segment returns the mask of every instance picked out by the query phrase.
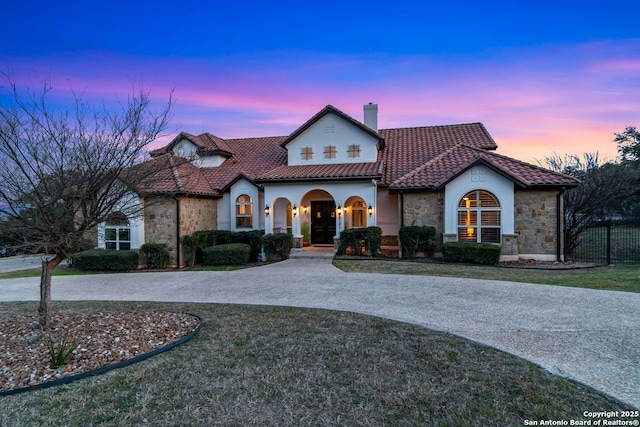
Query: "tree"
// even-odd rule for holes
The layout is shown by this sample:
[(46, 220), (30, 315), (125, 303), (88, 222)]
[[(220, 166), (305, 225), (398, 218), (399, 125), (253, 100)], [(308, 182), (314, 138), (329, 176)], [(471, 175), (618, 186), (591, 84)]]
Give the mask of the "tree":
[(134, 93), (114, 111), (106, 107), (92, 108), (75, 93), (72, 111), (56, 112), (50, 108), (47, 99), (52, 87), (46, 82), (41, 91), (21, 91), (9, 76), (4, 75), (8, 84), (0, 95), (0, 214), (11, 223), (20, 239), (13, 242), (13, 246), (29, 253), (43, 253), (40, 289), (39, 321), (44, 328), (51, 323), (51, 273), (63, 260), (86, 246), (87, 238), (95, 234), (96, 227), (116, 209), (130, 215), (140, 214), (142, 207), (131, 197), (132, 191), (129, 183), (141, 182), (145, 177), (157, 172), (148, 168), (131, 168), (144, 158), (147, 146), (168, 126), (172, 102), (171, 94), (167, 103), (156, 112), (152, 111), (149, 93), (134, 87)]
[(636, 128), (632, 126), (628, 126), (622, 134), (615, 133), (616, 137), (613, 141), (617, 143), (620, 156), (623, 163), (630, 162), (640, 162), (640, 132), (636, 130)]
[(634, 190), (631, 177), (631, 170), (614, 163), (608, 163), (600, 164), (598, 153), (585, 153), (582, 157), (575, 155), (567, 155), (563, 157), (555, 154), (544, 159), (543, 165), (552, 170), (570, 175), (578, 179), (581, 183), (576, 187), (565, 191), (563, 195), (566, 245), (566, 250), (571, 254), (580, 242), (579, 234), (596, 221), (601, 221), (624, 215), (624, 203)]

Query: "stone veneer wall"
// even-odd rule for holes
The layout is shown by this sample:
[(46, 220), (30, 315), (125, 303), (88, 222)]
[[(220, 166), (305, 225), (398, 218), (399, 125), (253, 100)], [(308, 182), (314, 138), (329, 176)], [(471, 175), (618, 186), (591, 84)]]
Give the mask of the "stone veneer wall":
[(403, 195), (404, 201), (403, 224), (406, 226), (433, 226), (436, 230), (436, 252), (441, 252), (442, 239), (444, 228), (444, 192), (433, 192), (413, 193), (406, 193)]
[[(177, 203), (175, 199), (166, 197), (145, 199), (145, 243), (166, 243), (170, 258), (170, 265), (175, 267), (177, 263)], [(211, 230), (217, 228), (217, 203), (215, 199), (199, 198), (180, 198), (180, 236), (188, 235), (200, 230)], [(184, 260), (180, 260), (180, 264), (184, 265)]]
[(539, 259), (555, 260), (557, 256), (558, 231), (557, 226), (557, 190), (516, 190), (514, 195), (515, 211), (515, 219), (514, 224), (515, 232), (518, 236), (518, 256), (536, 255)]
[(168, 197), (154, 197), (150, 198), (145, 198), (145, 214), (144, 229), (145, 243), (157, 243), (166, 244), (170, 255), (169, 265), (176, 267), (176, 227), (177, 219), (176, 200)]

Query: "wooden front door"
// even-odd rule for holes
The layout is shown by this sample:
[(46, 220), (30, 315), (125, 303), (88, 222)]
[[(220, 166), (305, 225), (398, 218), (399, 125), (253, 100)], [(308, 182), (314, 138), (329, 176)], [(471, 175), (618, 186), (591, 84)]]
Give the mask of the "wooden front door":
[(335, 203), (332, 201), (311, 201), (311, 219), (310, 244), (334, 244), (333, 240), (336, 233), (336, 218)]

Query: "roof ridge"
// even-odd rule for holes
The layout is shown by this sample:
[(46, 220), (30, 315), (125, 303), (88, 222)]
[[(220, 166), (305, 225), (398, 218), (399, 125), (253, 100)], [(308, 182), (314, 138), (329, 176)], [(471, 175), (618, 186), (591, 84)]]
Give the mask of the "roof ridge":
[(448, 155), (450, 155), (452, 151), (461, 147), (470, 147), (465, 144), (459, 143), (442, 152), (442, 153), (416, 168), (406, 173), (392, 182), (391, 185), (393, 185), (423, 170), (424, 170), (432, 164)]
[(179, 192), (184, 192), (184, 187), (181, 180), (176, 167), (173, 155), (166, 154), (170, 157), (168, 157), (171, 169), (172, 174), (176, 183), (177, 189), (178, 187)]
[(468, 122), (466, 123), (449, 124), (439, 125), (435, 125), (413, 126), (403, 127), (389, 128), (379, 129), (379, 131), (403, 130), (433, 128), (456, 127), (461, 126), (476, 125), (480, 125), (484, 126), (482, 122)]

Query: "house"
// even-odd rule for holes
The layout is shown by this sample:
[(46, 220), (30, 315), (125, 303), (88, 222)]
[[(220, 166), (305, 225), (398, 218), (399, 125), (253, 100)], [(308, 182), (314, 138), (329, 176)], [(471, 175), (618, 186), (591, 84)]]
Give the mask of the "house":
[(439, 244), (452, 241), (490, 242), (502, 245), (502, 260), (532, 259), (556, 261), (562, 258), (563, 230), (562, 192), (578, 184), (574, 178), (495, 153), (496, 143), (481, 123), (389, 129), (377, 129), (378, 105), (364, 105), (364, 121), (360, 122), (329, 104), (288, 136), (233, 139), (223, 139), (207, 133), (198, 136), (182, 132), (167, 145), (152, 152), (152, 158), (138, 167), (153, 167), (157, 172), (143, 182), (134, 183), (132, 197), (144, 206), (145, 215), (134, 219), (119, 214), (98, 230), (100, 247), (120, 249), (139, 248), (144, 242), (167, 243), (174, 264), (181, 259), (180, 237), (205, 229), (245, 230), (262, 229), (267, 233), (282, 231), (292, 232), (297, 247), (302, 246), (303, 232), (311, 245), (333, 245), (345, 227), (380, 226), (383, 236), (383, 247), (398, 248), (398, 231), (402, 225), (435, 226)]

